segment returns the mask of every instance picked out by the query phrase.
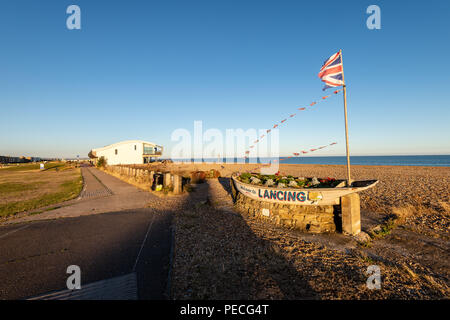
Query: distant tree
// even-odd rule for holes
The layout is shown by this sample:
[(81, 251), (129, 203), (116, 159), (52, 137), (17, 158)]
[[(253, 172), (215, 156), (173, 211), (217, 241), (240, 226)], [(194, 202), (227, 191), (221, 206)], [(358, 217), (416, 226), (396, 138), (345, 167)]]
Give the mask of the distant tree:
[(107, 160), (103, 157), (105, 156), (101, 156), (98, 160), (97, 163), (97, 167), (105, 167), (107, 163)]

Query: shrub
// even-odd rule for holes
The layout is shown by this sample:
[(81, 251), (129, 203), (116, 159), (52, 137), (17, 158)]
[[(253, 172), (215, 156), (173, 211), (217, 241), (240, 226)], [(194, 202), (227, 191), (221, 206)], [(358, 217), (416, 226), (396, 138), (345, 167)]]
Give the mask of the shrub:
[(220, 172), (218, 170), (212, 169), (211, 170), (207, 172), (206, 177), (208, 179), (212, 179), (221, 177), (220, 176)]
[(193, 171), (195, 172), (191, 172), (191, 183), (195, 184), (199, 184), (205, 182), (206, 177), (206, 173), (203, 171)]
[(102, 156), (98, 159), (97, 163), (97, 167), (101, 167), (104, 168), (106, 166), (107, 162), (107, 160)]

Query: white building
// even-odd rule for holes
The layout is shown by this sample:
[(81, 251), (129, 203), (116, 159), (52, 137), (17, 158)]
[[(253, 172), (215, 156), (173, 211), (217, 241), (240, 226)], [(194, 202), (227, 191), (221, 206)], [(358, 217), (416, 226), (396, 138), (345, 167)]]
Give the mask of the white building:
[(96, 161), (103, 156), (106, 160), (108, 165), (129, 164), (142, 164), (151, 162), (162, 156), (163, 147), (147, 141), (139, 140), (128, 140), (109, 145), (101, 148), (93, 149), (89, 152), (89, 157), (95, 161)]

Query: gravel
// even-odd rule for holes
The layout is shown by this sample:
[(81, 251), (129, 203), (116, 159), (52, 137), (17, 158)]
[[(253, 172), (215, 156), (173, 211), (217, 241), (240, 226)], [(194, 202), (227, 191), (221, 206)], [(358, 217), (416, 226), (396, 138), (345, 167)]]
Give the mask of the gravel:
[[(173, 271), (173, 299), (441, 299), (450, 297), (449, 285), (448, 250), (450, 211), (449, 197), (450, 183), (450, 168), (442, 167), (358, 166), (352, 166), (352, 179), (357, 180), (379, 180), (378, 186), (361, 193), (362, 215), (399, 216), (401, 225), (384, 237), (372, 241), (372, 247), (365, 248), (358, 245), (356, 240), (339, 235), (322, 235), (323, 242), (310, 241), (311, 237), (265, 224), (229, 210), (231, 199), (227, 194), (226, 187), (217, 187), (218, 183), (198, 185), (197, 191), (181, 199), (175, 217), (175, 253)], [(280, 165), (280, 174), (309, 177), (345, 179), (346, 166), (322, 165)], [(257, 171), (258, 165), (229, 164), (177, 165), (165, 166), (166, 171), (173, 169), (181, 171), (218, 169), (223, 177), (228, 177), (234, 172)], [(372, 265), (380, 266), (382, 278), (382, 290), (369, 290), (366, 284), (368, 277), (367, 268)], [(345, 245), (329, 245), (334, 241)]]

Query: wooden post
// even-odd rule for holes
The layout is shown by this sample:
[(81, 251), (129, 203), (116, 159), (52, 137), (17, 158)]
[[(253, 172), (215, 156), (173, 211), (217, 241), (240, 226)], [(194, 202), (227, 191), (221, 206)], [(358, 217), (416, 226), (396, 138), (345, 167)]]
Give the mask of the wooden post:
[(342, 223), (342, 229), (343, 233), (352, 235), (356, 235), (360, 233), (361, 229), (360, 214), (360, 198), (358, 193), (353, 193), (340, 198), (341, 203)]
[(154, 181), (154, 171), (150, 171), (149, 177), (150, 189), (152, 188)]
[(165, 173), (164, 176), (163, 181), (163, 185), (164, 187), (168, 187), (172, 184), (171, 179), (171, 175), (168, 171), (168, 173)]
[(343, 90), (344, 104), (345, 124), (345, 128), (346, 146), (347, 166), (347, 186), (350, 186), (352, 182), (351, 180), (350, 169), (350, 160), (349, 151), (348, 130), (348, 126), (347, 109), (346, 88), (344, 74), (343, 59), (342, 54), (342, 50), (340, 50), (340, 55), (342, 67), (342, 74)]
[(182, 178), (179, 174), (173, 176), (173, 193), (176, 194), (181, 194), (182, 192)]

